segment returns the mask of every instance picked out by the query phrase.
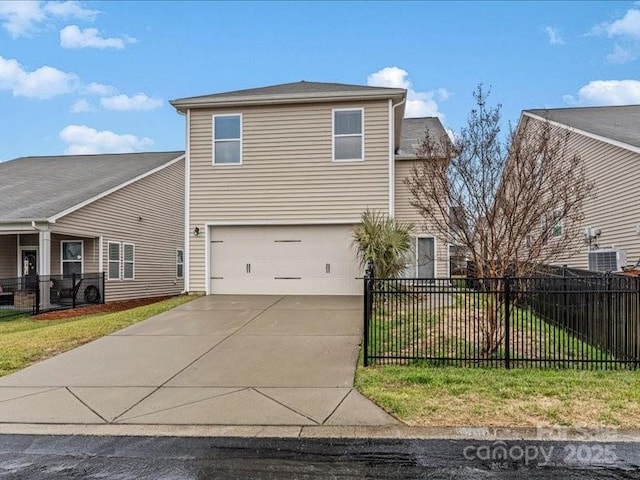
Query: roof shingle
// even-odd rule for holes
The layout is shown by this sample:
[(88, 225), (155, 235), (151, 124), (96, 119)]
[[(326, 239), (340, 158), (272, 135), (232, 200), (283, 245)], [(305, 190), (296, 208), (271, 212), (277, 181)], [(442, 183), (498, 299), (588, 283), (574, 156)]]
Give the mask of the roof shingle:
[(640, 147), (640, 105), (626, 105), (624, 106), (590, 107), (583, 107), (552, 109), (534, 109), (525, 111), (552, 121), (596, 135), (637, 147)]
[(183, 155), (182, 151), (165, 152), (91, 155), (24, 157), (0, 163), (0, 221), (24, 221), (45, 219), (57, 214), (163, 165)]

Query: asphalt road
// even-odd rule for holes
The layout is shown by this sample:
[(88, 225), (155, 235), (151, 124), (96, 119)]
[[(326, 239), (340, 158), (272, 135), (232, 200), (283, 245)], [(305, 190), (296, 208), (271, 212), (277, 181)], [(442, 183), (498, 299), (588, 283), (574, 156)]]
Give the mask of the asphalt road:
[(398, 440), (282, 439), (139, 437), (106, 437), (3, 435), (0, 439), (0, 479), (7, 479), (154, 479), (260, 479), (379, 478), (402, 479), (422, 478), (445, 479), (579, 479), (640, 478), (640, 443), (578, 443), (523, 441), (491, 442), (456, 440)]

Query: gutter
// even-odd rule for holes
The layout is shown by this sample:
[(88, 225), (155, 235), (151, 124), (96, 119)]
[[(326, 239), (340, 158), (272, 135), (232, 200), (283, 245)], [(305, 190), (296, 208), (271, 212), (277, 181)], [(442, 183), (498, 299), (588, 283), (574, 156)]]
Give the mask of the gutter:
[(230, 107), (260, 105), (289, 104), (306, 103), (323, 103), (333, 101), (355, 101), (384, 100), (396, 97), (405, 97), (406, 91), (402, 89), (397, 89), (389, 92), (360, 93), (356, 94), (350, 93), (341, 95), (336, 93), (326, 94), (300, 94), (281, 96), (283, 95), (266, 95), (256, 96), (252, 98), (244, 96), (231, 97), (227, 97), (223, 99), (201, 98), (182, 99), (172, 100), (169, 103), (179, 111), (183, 111), (189, 108), (217, 107)]

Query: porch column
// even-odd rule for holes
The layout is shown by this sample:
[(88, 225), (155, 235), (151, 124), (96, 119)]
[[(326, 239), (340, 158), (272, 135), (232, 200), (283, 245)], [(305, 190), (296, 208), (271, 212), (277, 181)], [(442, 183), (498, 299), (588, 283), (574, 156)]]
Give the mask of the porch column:
[[(51, 232), (48, 230), (39, 230), (39, 252), (38, 273), (43, 280), (48, 280), (51, 273)], [(50, 303), (50, 283), (41, 281), (40, 286), (40, 303), (41, 307), (47, 307)]]

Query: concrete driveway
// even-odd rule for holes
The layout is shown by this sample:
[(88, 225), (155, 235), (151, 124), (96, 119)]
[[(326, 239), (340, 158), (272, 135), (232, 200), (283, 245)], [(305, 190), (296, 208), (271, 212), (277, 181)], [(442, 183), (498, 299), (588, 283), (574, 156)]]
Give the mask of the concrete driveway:
[(0, 379), (0, 423), (16, 423), (202, 425), (388, 425), (397, 422), (352, 388), (361, 334), (361, 298), (332, 296), (225, 296), (203, 297), (130, 327)]

